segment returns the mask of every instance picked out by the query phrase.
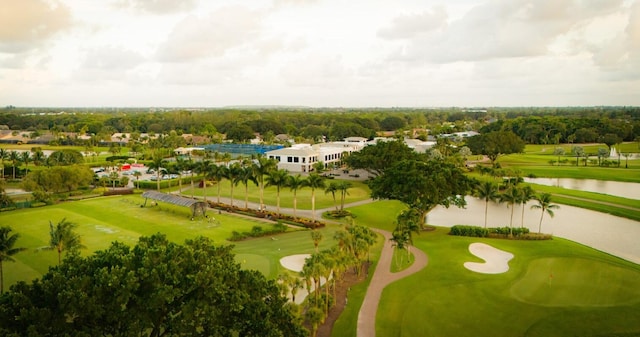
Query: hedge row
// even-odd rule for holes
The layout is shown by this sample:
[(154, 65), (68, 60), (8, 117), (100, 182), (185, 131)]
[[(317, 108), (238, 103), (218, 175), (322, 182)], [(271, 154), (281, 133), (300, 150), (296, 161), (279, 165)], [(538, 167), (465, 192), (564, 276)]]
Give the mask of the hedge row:
[(546, 234), (530, 233), (528, 228), (512, 227), (514, 228), (508, 227), (486, 228), (476, 226), (462, 225), (455, 225), (450, 228), (449, 235), (472, 237), (508, 238), (512, 238), (522, 240), (547, 240), (552, 239), (552, 235)]
[(254, 226), (250, 232), (242, 232), (242, 233), (235, 231), (232, 232), (232, 236), (226, 240), (233, 241), (240, 241), (251, 237), (253, 238), (260, 237), (282, 233), (287, 230), (287, 226), (281, 223), (277, 223), (272, 226), (272, 228), (268, 230), (264, 230), (261, 226)]

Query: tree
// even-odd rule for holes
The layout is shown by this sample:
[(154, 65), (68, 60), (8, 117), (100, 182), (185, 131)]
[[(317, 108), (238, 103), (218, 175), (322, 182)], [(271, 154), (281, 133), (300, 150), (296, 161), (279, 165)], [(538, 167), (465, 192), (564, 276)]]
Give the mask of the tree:
[(392, 234), (392, 240), (394, 242), (397, 249), (406, 249), (408, 258), (410, 255), (410, 247), (413, 243), (413, 233), (419, 233), (420, 229), (419, 225), (421, 213), (414, 209), (408, 209), (401, 212), (398, 216), (396, 226)]
[(0, 148), (0, 159), (1, 171), (1, 175), (0, 179), (4, 179), (5, 177), (4, 172), (5, 165), (4, 167), (5, 160), (9, 158), (9, 153), (6, 149), (2, 148)]
[(77, 227), (77, 224), (70, 222), (64, 218), (55, 225), (49, 220), (50, 234), (50, 240), (48, 249), (55, 249), (58, 254), (58, 262), (61, 263), (61, 256), (63, 251), (74, 251), (86, 247), (81, 242), (80, 236), (74, 231)]
[(331, 193), (335, 209), (338, 211), (338, 207), (336, 197), (336, 193), (338, 190), (338, 185), (336, 182), (332, 181), (329, 185), (325, 187), (325, 194)]
[(505, 202), (511, 209), (510, 221), (509, 225), (510, 231), (510, 237), (512, 234), (513, 220), (514, 208), (514, 204), (519, 203), (520, 197), (520, 193), (519, 189), (515, 186), (510, 186), (506, 191), (500, 194), (499, 198), (500, 202)]
[(222, 179), (224, 179), (227, 175), (228, 167), (215, 164), (211, 166), (208, 176), (212, 179), (215, 180), (217, 187), (217, 203), (220, 203), (221, 191), (221, 185)]
[(607, 133), (600, 138), (600, 141), (606, 145), (607, 145), (609, 152), (611, 151), (613, 145), (615, 145), (621, 143), (622, 141), (621, 137), (616, 134), (612, 133)]
[(539, 225), (539, 229), (538, 233), (541, 233), (541, 227), (543, 219), (545, 213), (549, 214), (550, 218), (554, 216), (554, 209), (559, 209), (559, 206), (551, 203), (551, 198), (552, 198), (551, 194), (547, 193), (542, 193), (535, 198), (539, 204), (535, 205), (531, 205), (531, 209), (541, 209), (541, 215)]
[(133, 176), (135, 177), (136, 181), (136, 187), (137, 189), (141, 188), (139, 186), (139, 179), (142, 175), (142, 173), (141, 172), (136, 170), (136, 171), (133, 172)]
[(352, 187), (352, 183), (347, 181), (340, 181), (337, 186), (337, 187), (340, 192), (341, 198), (340, 209), (341, 213), (344, 209), (346, 195), (348, 195), (348, 189)]
[(26, 248), (18, 247), (14, 247), (19, 237), (19, 234), (10, 234), (12, 230), (10, 227), (2, 226), (4, 227), (0, 227), (0, 295), (4, 292), (3, 264), (6, 260), (8, 262), (12, 262), (16, 261), (11, 257), (18, 253), (26, 250)]
[(324, 178), (316, 173), (311, 173), (304, 181), (304, 186), (311, 188), (311, 193), (312, 215), (312, 220), (315, 220), (315, 190), (321, 188), (325, 188), (325, 183)]
[(433, 208), (440, 205), (448, 208), (451, 204), (461, 207), (465, 205), (464, 196), (472, 189), (472, 181), (463, 173), (461, 169), (450, 163), (441, 161), (434, 161), (404, 160), (393, 165), (381, 175), (369, 181), (372, 199), (387, 199), (398, 200), (406, 204), (409, 208), (413, 208), (421, 214), (419, 225), (423, 229), (426, 216)]
[(484, 134), (482, 134), (467, 138), (467, 145), (472, 152), (476, 154), (485, 154), (491, 161), (493, 166), (495, 166), (497, 160), (500, 155), (523, 152), (525, 145), (524, 141), (511, 131), (494, 131)]
[(311, 324), (312, 328), (312, 332), (311, 332), (313, 337), (316, 337), (317, 335), (318, 326), (324, 321), (325, 317), (324, 311), (317, 307), (313, 306), (307, 310), (305, 314), (305, 317), (307, 321)]
[(269, 172), (266, 178), (266, 186), (276, 186), (277, 208), (277, 213), (280, 214), (280, 194), (281, 188), (287, 185), (289, 174), (287, 170), (282, 169), (274, 170)]
[(231, 207), (233, 207), (234, 199), (234, 186), (236, 186), (239, 181), (240, 178), (242, 173), (242, 168), (239, 163), (235, 163), (231, 165), (230, 165), (226, 171), (226, 176), (224, 177), (230, 181), (230, 203)]
[(20, 160), (25, 166), (25, 176), (28, 171), (28, 165), (32, 158), (30, 152), (26, 151), (24, 151), (20, 153)]
[(524, 228), (524, 221), (525, 205), (531, 200), (535, 198), (535, 191), (531, 187), (527, 185), (520, 188), (519, 201), (521, 205), (521, 228)]
[(20, 156), (18, 152), (16, 151), (11, 151), (9, 154), (9, 158), (12, 163), (12, 168), (13, 170), (12, 177), (15, 181), (16, 177), (16, 166), (20, 159)]
[(214, 246), (210, 238), (198, 237), (180, 244), (169, 241), (164, 235), (157, 234), (150, 237), (142, 237), (133, 248), (115, 241), (107, 250), (97, 252), (87, 257), (72, 255), (56, 268), (52, 268), (40, 279), (31, 284), (21, 283), (13, 287), (0, 301), (0, 332), (4, 335), (56, 336), (287, 336), (301, 337), (307, 335), (298, 318), (289, 308), (286, 297), (282, 296), (275, 281), (267, 279), (257, 271), (244, 270), (235, 262), (231, 246)]
[(316, 253), (318, 252), (318, 249), (319, 245), (323, 238), (323, 236), (322, 232), (321, 232), (316, 229), (315, 229), (310, 232), (311, 233), (311, 237), (313, 242)]
[(253, 182), (257, 187), (258, 183), (258, 182), (251, 167), (249, 166), (243, 166), (245, 167), (241, 167), (236, 183), (241, 183), (244, 185), (245, 189), (245, 208), (248, 208), (248, 188), (249, 182)]
[(252, 167), (254, 171), (254, 174), (258, 183), (260, 194), (260, 206), (259, 204), (261, 210), (264, 209), (264, 203), (263, 196), (265, 183), (264, 178), (270, 172), (277, 169), (277, 160), (267, 158), (263, 156), (258, 156), (255, 161)]
[(346, 164), (353, 169), (364, 169), (373, 176), (379, 176), (396, 163), (403, 160), (414, 159), (418, 159), (419, 155), (414, 150), (410, 148), (403, 142), (399, 140), (394, 141), (380, 141), (373, 145), (366, 146), (361, 150), (350, 155), (345, 159)]
[(162, 175), (162, 170), (166, 164), (166, 160), (159, 156), (157, 156), (153, 158), (152, 162), (148, 163), (147, 165), (150, 169), (155, 170), (156, 176), (157, 189), (159, 192), (160, 188), (160, 183)]
[(583, 157), (585, 154), (584, 148), (583, 147), (578, 145), (573, 145), (575, 146), (572, 146), (571, 150), (573, 154), (576, 158), (576, 166), (579, 166), (579, 158)]
[(499, 197), (498, 191), (498, 187), (496, 184), (489, 181), (484, 181), (476, 185), (474, 191), (474, 196), (481, 199), (485, 200), (485, 211), (484, 228), (487, 228), (488, 205), (490, 201), (496, 201)]
[(293, 193), (293, 213), (294, 217), (296, 217), (297, 205), (297, 191), (301, 188), (305, 186), (305, 179), (300, 176), (302, 175), (298, 174), (294, 176), (293, 175), (289, 176), (288, 180), (287, 185)]

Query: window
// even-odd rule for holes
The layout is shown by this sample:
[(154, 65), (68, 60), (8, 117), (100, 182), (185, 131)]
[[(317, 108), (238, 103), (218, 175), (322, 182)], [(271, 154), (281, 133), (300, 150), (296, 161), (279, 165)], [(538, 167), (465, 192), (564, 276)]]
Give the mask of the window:
[(291, 163), (292, 161), (293, 163), (292, 157), (287, 157), (287, 162)]
[(295, 157), (293, 158), (295, 163), (298, 163), (299, 161), (299, 157)]

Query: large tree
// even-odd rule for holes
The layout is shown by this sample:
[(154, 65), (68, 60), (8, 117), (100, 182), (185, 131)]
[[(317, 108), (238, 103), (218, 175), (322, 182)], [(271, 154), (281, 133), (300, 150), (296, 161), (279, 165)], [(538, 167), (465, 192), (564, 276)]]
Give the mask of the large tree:
[(403, 160), (394, 164), (381, 175), (373, 179), (369, 183), (372, 199), (388, 199), (399, 200), (420, 213), (419, 226), (423, 228), (427, 213), (439, 205), (447, 207), (453, 204), (460, 207), (465, 205), (464, 196), (469, 193), (473, 185), (472, 180), (465, 176), (461, 169), (448, 162), (438, 161)]
[(352, 153), (344, 159), (349, 168), (358, 169), (363, 169), (367, 171), (373, 176), (377, 176), (383, 173), (394, 164), (400, 161), (410, 159), (418, 159), (419, 155), (400, 140), (392, 141), (380, 141), (373, 145), (366, 146), (360, 151)]
[(29, 285), (23, 282), (13, 287), (0, 301), (0, 335), (56, 336), (307, 336), (298, 319), (289, 308), (286, 298), (282, 296), (276, 283), (256, 271), (243, 270), (235, 261), (230, 246), (214, 246), (210, 239), (199, 237), (181, 244), (171, 242), (163, 235), (157, 234), (150, 237), (144, 237), (132, 248), (122, 243), (113, 243), (109, 249), (97, 252), (89, 257), (71, 256), (59, 267), (50, 269), (42, 278)]
[(10, 234), (12, 230), (10, 227), (0, 227), (0, 294), (4, 293), (4, 285), (3, 262), (7, 261), (12, 263), (14, 260), (12, 256), (22, 251), (26, 250), (26, 248), (20, 247), (14, 247), (16, 242), (19, 237), (19, 234)]
[(484, 154), (490, 159), (493, 165), (495, 165), (497, 160), (500, 155), (523, 152), (525, 145), (524, 141), (511, 131), (494, 131), (483, 134), (477, 135), (467, 139), (467, 145), (474, 154)]

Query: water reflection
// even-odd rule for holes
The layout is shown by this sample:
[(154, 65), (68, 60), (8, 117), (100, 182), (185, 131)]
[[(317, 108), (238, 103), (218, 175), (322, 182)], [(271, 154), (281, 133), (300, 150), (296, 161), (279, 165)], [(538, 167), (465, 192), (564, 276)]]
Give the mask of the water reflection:
[(607, 194), (617, 196), (633, 199), (640, 199), (640, 183), (609, 181), (590, 179), (557, 178), (524, 178), (524, 182), (539, 184), (549, 186), (561, 187), (569, 189)]
[[(560, 205), (560, 209), (555, 210), (555, 217), (551, 218), (545, 213), (542, 225), (542, 232), (574, 241), (631, 261), (640, 264), (640, 222), (579, 208), (564, 205)], [(447, 209), (439, 206), (429, 213), (427, 220), (429, 224), (448, 227), (458, 224), (484, 226), (484, 201), (473, 198), (467, 197), (468, 206), (464, 209), (453, 207)], [(488, 211), (488, 227), (509, 226), (511, 210), (504, 204), (490, 203)], [(531, 210), (530, 207), (536, 203), (532, 201), (525, 206), (524, 226), (537, 233), (541, 212), (540, 210)], [(514, 209), (513, 226), (521, 226), (521, 207), (517, 204)]]

